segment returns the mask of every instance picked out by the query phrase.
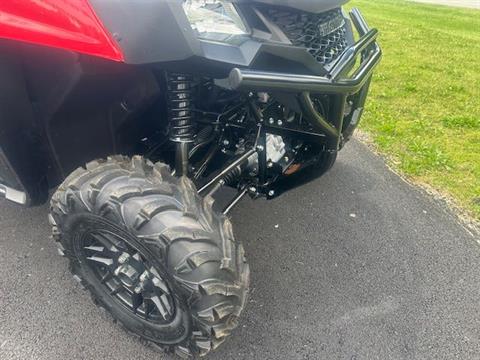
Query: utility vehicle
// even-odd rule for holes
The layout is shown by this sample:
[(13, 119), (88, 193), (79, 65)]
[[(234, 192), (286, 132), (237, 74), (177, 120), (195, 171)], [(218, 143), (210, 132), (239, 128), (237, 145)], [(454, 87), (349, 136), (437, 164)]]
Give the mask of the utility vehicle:
[[(60, 254), (68, 258), (74, 278), (91, 293), (93, 300), (129, 331), (157, 347), (182, 356), (203, 356), (219, 346), (234, 329), (245, 306), (249, 287), (249, 268), (242, 245), (234, 237), (228, 214), (244, 196), (271, 199), (331, 169), (339, 151), (351, 137), (361, 118), (373, 71), (381, 58), (376, 29), (371, 29), (356, 8), (348, 14), (342, 8), (346, 0), (11, 0), (0, 3), (0, 194), (7, 199), (29, 207), (51, 201), (49, 218)], [(236, 189), (238, 193), (223, 208), (213, 203), (222, 186)]]

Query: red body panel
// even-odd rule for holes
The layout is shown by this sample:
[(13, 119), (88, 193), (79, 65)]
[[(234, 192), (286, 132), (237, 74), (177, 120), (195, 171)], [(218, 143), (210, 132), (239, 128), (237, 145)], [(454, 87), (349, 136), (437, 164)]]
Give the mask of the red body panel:
[(12, 39), (42, 45), (55, 47), (105, 58), (117, 61), (123, 61), (123, 55), (119, 47), (106, 30), (96, 15), (87, 0), (0, 0), (0, 38)]

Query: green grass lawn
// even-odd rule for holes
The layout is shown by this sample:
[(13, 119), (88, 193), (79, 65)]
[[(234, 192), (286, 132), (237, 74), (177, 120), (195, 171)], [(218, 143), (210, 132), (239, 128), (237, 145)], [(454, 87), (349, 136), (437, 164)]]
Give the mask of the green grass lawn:
[(384, 57), (381, 65), (376, 72), (362, 125), (364, 131), (370, 134), (379, 150), (388, 155), (392, 165), (412, 179), (429, 185), (443, 193), (451, 196), (476, 219), (480, 219), (480, 11), (421, 4), (398, 0), (354, 0), (350, 5), (360, 8), (370, 25), (379, 29), (381, 33), (380, 41), (384, 51)]

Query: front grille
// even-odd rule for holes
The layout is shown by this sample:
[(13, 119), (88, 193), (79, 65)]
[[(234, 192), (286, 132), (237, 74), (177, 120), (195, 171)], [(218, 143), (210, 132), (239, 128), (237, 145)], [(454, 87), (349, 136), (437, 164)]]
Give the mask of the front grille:
[(347, 32), (346, 25), (341, 9), (337, 9), (319, 14), (314, 14), (286, 8), (276, 7), (268, 7), (262, 9), (262, 13), (282, 30), (294, 46), (306, 48), (309, 53), (320, 63), (324, 65), (328, 64), (334, 60), (346, 49), (347, 45), (346, 32)]

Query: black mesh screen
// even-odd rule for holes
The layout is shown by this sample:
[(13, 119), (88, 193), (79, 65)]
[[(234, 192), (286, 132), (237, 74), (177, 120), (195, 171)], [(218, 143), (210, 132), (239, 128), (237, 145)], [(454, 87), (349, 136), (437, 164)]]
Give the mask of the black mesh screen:
[(308, 13), (292, 9), (277, 7), (267, 7), (261, 9), (262, 13), (271, 21), (277, 25), (287, 36), (293, 45), (306, 48), (309, 53), (321, 64), (328, 64), (338, 57), (347, 48), (346, 31), (346, 24), (340, 8), (319, 14)]

